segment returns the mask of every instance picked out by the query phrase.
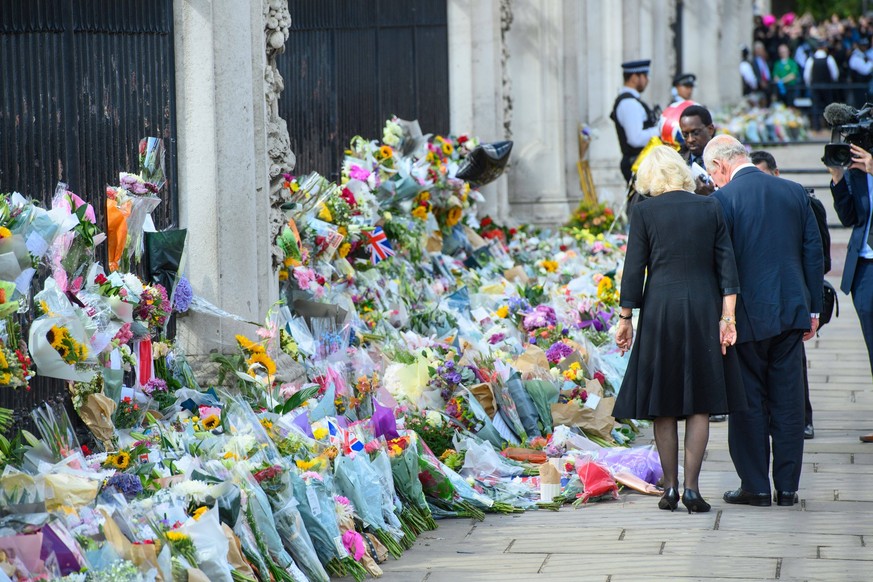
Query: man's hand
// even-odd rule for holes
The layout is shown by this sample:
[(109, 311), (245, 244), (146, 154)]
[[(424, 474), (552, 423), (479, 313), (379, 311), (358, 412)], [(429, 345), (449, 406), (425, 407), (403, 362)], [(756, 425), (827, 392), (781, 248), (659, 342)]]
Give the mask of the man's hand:
[(815, 337), (817, 330), (819, 326), (819, 318), (813, 317), (811, 320), (811, 329), (805, 333), (804, 333), (803, 337), (803, 341), (807, 341)]
[(832, 181), (834, 185), (838, 184), (844, 178), (845, 170), (843, 167), (826, 166), (831, 175)]
[(868, 152), (862, 148), (854, 144), (850, 144), (853, 163), (849, 167), (852, 169), (857, 169), (869, 174), (873, 174), (873, 156)]
[(695, 194), (707, 196), (711, 194), (715, 191), (715, 185), (711, 181), (705, 182), (698, 176), (695, 180), (696, 187)]

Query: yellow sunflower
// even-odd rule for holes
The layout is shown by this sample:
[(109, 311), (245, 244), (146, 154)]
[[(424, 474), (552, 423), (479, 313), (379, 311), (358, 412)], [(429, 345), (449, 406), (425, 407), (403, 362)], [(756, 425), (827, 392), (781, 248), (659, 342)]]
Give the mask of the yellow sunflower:
[(253, 353), (247, 361), (249, 368), (249, 374), (255, 377), (254, 367), (259, 364), (266, 369), (267, 375), (272, 376), (276, 373), (276, 366), (272, 359), (265, 353)]
[(379, 150), (379, 154), (380, 158), (384, 159), (389, 158), (393, 155), (393, 149), (387, 145), (382, 145)]
[(55, 325), (53, 325), (47, 333), (46, 338), (47, 340), (53, 348), (58, 349), (62, 344), (63, 339), (66, 334), (66, 329)]
[(446, 219), (446, 226), (452, 227), (459, 223), (461, 219), (463, 210), (458, 205), (449, 209)]
[(125, 451), (120, 451), (114, 456), (113, 463), (117, 469), (124, 470), (128, 468), (130, 464), (131, 457), (129, 453)]
[(453, 153), (454, 149), (452, 144), (447, 141), (445, 141), (442, 145), (442, 150), (445, 155), (450, 155)]
[(217, 415), (213, 414), (205, 418), (202, 422), (202, 426), (205, 430), (210, 431), (216, 428), (220, 425), (220, 420)]

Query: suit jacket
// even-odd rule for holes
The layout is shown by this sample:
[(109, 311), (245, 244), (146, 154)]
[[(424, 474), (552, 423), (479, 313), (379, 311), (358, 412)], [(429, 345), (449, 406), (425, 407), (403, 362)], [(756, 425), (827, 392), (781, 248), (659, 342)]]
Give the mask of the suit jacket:
[(738, 343), (764, 340), (790, 330), (808, 330), (811, 326), (810, 313), (821, 313), (823, 286), (823, 259), (820, 235), (805, 189), (797, 183), (768, 175), (752, 166), (738, 171), (731, 181), (712, 195), (721, 202), (733, 244), (742, 291), (737, 302)]
[(853, 169), (847, 172), (843, 179), (837, 184), (831, 186), (835, 210), (843, 226), (853, 227), (848, 244), (846, 258), (840, 287), (843, 292), (847, 294), (851, 292), (856, 268), (860, 252), (865, 243), (864, 238), (867, 221), (870, 214), (870, 204), (868, 193), (867, 174), (859, 170)]

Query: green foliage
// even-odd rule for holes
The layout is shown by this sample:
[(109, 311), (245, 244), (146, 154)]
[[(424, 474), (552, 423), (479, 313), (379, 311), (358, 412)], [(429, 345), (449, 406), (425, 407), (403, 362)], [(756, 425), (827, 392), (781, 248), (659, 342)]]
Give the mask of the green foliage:
[(796, 0), (795, 5), (795, 12), (801, 15), (810, 12), (817, 21), (821, 21), (830, 18), (831, 14), (836, 14), (841, 17), (857, 17), (863, 14), (864, 0)]

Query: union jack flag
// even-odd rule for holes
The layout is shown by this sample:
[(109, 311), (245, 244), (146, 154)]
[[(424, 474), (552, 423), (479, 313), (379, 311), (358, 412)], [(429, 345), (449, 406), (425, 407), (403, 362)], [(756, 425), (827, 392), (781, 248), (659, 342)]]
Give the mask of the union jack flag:
[(367, 238), (371, 253), (370, 257), (372, 264), (376, 264), (390, 256), (396, 255), (385, 233), (382, 228), (377, 226), (372, 232), (363, 231)]

